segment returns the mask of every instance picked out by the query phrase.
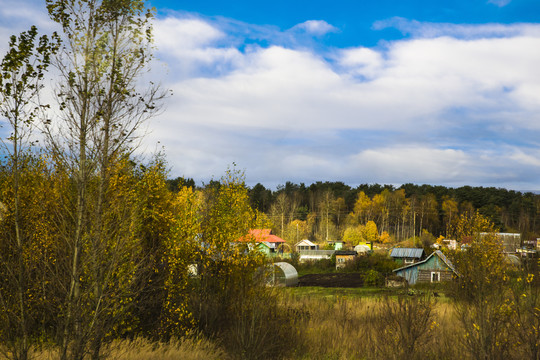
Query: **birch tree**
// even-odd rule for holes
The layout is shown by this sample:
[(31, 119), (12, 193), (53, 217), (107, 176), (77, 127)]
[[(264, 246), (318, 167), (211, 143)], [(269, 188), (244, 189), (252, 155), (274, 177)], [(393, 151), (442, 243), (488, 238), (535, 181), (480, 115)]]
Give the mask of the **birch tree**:
[[(122, 310), (118, 306), (126, 307), (130, 298), (125, 287), (119, 292), (116, 284), (125, 284), (118, 276), (131, 277), (136, 271), (137, 263), (120, 271), (120, 263), (133, 258), (129, 253), (134, 250), (129, 231), (123, 231), (131, 219), (127, 208), (132, 204), (127, 193), (121, 202), (112, 203), (113, 192), (119, 190), (112, 185), (112, 179), (122, 174), (121, 160), (133, 151), (143, 122), (159, 110), (159, 101), (165, 96), (158, 86), (150, 83), (141, 92), (137, 85), (149, 66), (152, 56), (151, 13), (142, 0), (46, 0), (50, 18), (61, 26), (65, 46), (54, 61), (60, 78), (56, 91), (56, 97), (59, 106), (58, 117), (46, 123), (49, 144), (55, 156), (71, 176), (74, 195), (72, 203), (67, 203), (64, 218), (70, 225), (62, 236), (70, 255), (61, 262), (65, 276), (59, 279), (59, 288), (65, 289), (62, 300), (60, 342), (61, 358), (81, 359), (89, 352), (95, 360), (99, 357), (109, 315)], [(117, 302), (119, 296), (124, 300)]]
[(32, 179), (41, 161), (31, 154), (31, 138), (34, 121), (40, 111), (39, 94), (42, 87), (42, 81), (50, 62), (50, 56), (57, 48), (58, 42), (50, 42), (47, 36), (38, 37), (37, 27), (32, 26), (30, 30), (21, 33), (18, 37), (12, 36), (9, 43), (9, 50), (0, 63), (0, 117), (7, 123), (10, 134), (2, 143), (6, 155), (5, 172), (2, 181), (2, 206), (4, 213), (0, 221), (5, 222), (1, 239), (3, 243), (0, 258), (1, 272), (0, 299), (0, 319), (4, 329), (10, 329), (9, 332), (0, 332), (9, 347), (10, 357), (17, 359), (27, 359), (30, 345), (30, 336), (33, 329), (29, 306), (30, 266), (25, 259), (25, 254), (32, 245), (32, 229), (35, 223), (30, 224), (26, 213), (31, 207), (31, 202), (24, 202), (25, 196), (36, 189), (27, 186), (33, 186)]

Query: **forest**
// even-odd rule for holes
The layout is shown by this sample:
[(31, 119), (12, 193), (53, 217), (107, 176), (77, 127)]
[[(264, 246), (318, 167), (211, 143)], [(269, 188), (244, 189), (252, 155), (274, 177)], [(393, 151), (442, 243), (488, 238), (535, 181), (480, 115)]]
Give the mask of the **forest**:
[[(386, 242), (399, 242), (428, 233), (436, 238), (440, 236), (455, 240), (459, 235), (456, 226), (461, 215), (470, 216), (477, 211), (494, 223), (500, 232), (521, 233), (523, 239), (536, 239), (540, 233), (540, 196), (531, 192), (521, 192), (502, 188), (465, 186), (457, 188), (427, 185), (404, 184), (397, 188), (391, 185), (363, 184), (353, 188), (341, 182), (317, 182), (309, 185), (287, 182), (273, 191), (259, 183), (248, 189), (251, 206), (265, 215), (272, 224), (274, 233), (293, 244), (307, 238), (323, 244), (327, 241), (344, 240), (354, 242), (374, 240), (362, 235), (362, 228), (370, 221), (375, 223), (378, 236), (375, 240)], [(170, 191), (177, 191), (179, 184), (195, 187), (195, 180), (180, 178), (167, 180)]]

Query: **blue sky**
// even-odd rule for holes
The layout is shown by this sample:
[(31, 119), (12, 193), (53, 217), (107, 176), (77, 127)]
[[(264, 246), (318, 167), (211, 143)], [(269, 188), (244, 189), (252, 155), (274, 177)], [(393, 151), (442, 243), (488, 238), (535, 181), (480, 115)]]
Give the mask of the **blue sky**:
[[(220, 177), (231, 163), (244, 170), (249, 185), (260, 183), (272, 187), (287, 182), (342, 181), (353, 186), (361, 183), (461, 185), (504, 187), (519, 190), (540, 190), (540, 2), (531, 0), (373, 1), (185, 1), (153, 0), (152, 5), (156, 7), (155, 36), (158, 61), (153, 65), (152, 77), (174, 92), (161, 115), (152, 120), (141, 151), (150, 153), (163, 146), (171, 167), (171, 176), (192, 177), (199, 183)], [(48, 20), (41, 0), (0, 0), (0, 39), (35, 24), (47, 32), (55, 27)]]

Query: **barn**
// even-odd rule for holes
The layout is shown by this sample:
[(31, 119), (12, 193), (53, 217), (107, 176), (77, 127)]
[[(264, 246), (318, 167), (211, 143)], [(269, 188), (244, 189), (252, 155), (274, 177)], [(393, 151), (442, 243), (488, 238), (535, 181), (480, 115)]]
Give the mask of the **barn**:
[(440, 250), (436, 250), (424, 260), (393, 270), (396, 275), (405, 278), (410, 285), (413, 285), (417, 283), (431, 283), (452, 280), (453, 276), (457, 273), (453, 265), (450, 261)]

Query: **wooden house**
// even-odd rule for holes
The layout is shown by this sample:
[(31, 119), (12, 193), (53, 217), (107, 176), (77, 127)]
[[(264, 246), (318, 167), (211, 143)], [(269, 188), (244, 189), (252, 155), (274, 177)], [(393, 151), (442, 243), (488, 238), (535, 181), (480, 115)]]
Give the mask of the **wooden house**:
[(354, 260), (354, 259), (357, 255), (357, 251), (345, 250), (336, 250), (334, 254), (335, 254), (336, 262), (336, 269), (343, 267), (344, 267), (346, 262)]
[(318, 250), (319, 248), (319, 246), (310, 241), (306, 239), (301, 241), (295, 245), (296, 249), (297, 252), (308, 250)]
[(247, 236), (242, 237), (239, 241), (242, 242), (254, 242), (257, 250), (263, 253), (268, 256), (274, 256), (279, 253), (279, 254), (283, 254), (283, 244), (285, 244), (285, 240), (284, 240), (273, 234), (272, 235), (271, 229), (251, 229)]
[(437, 250), (423, 260), (394, 270), (393, 271), (395, 274), (406, 279), (410, 286), (418, 283), (430, 283), (452, 280), (453, 276), (457, 273), (453, 265), (447, 257), (441, 252), (441, 251)]

